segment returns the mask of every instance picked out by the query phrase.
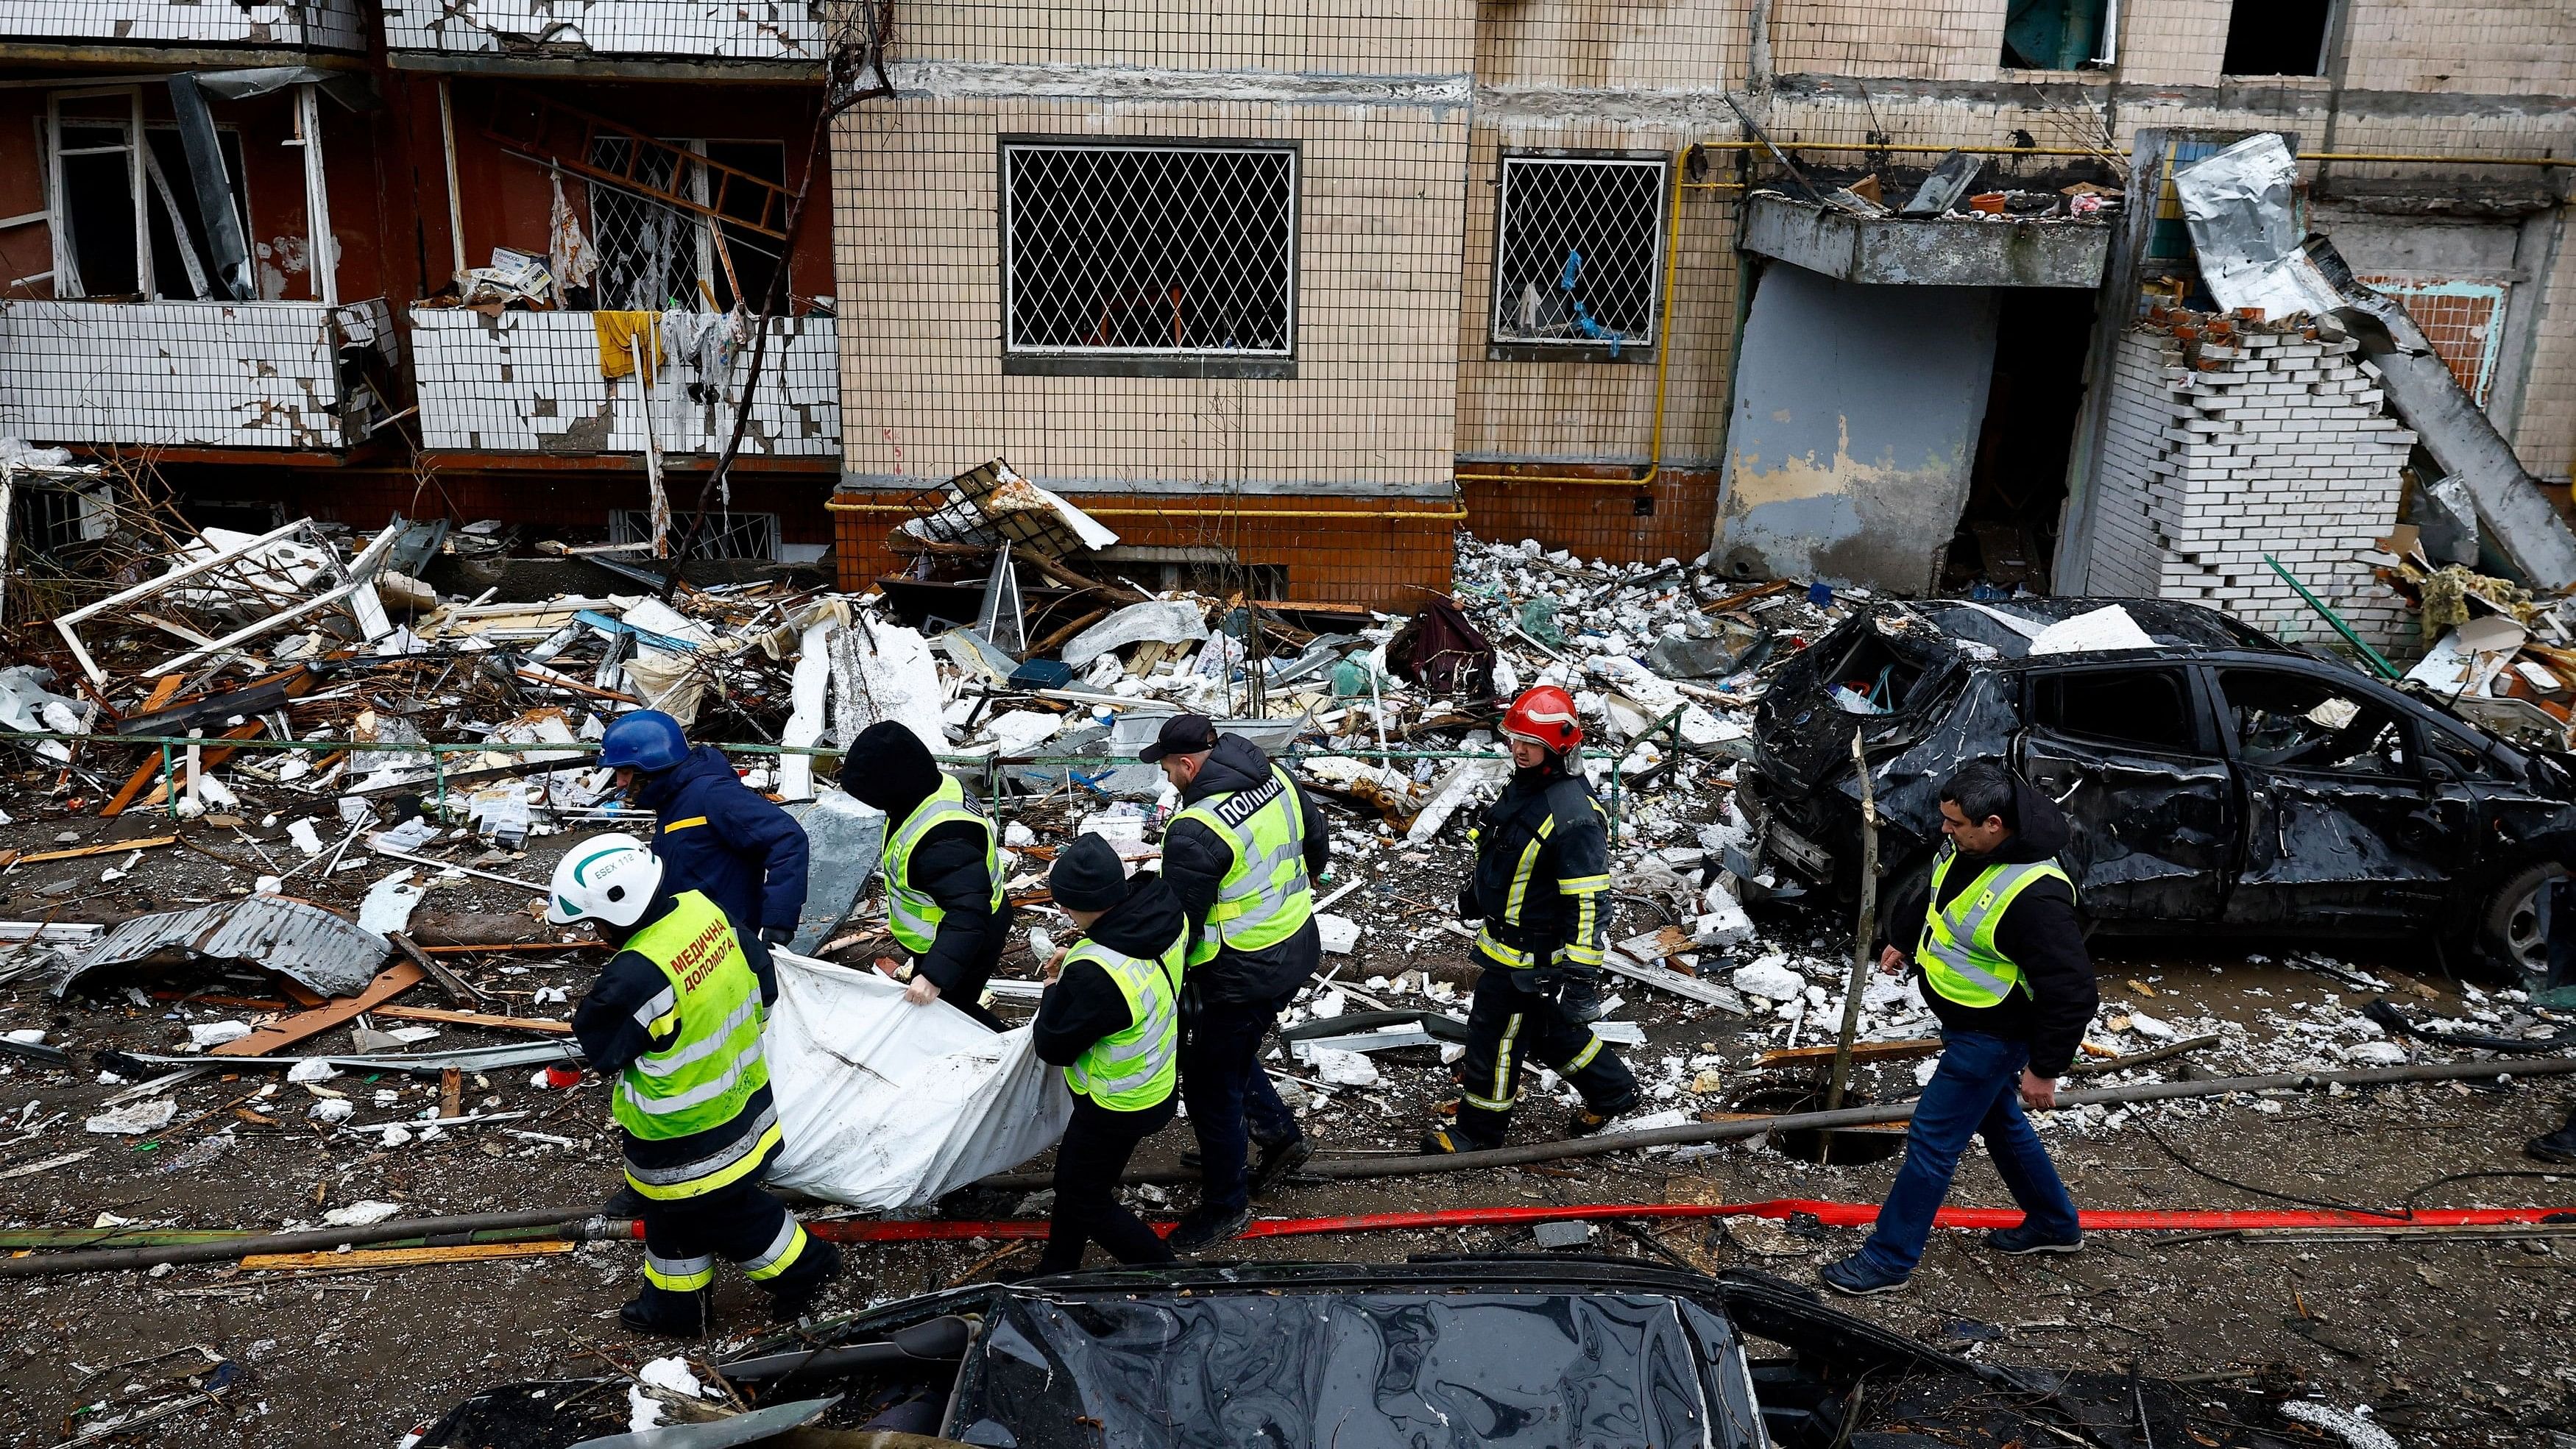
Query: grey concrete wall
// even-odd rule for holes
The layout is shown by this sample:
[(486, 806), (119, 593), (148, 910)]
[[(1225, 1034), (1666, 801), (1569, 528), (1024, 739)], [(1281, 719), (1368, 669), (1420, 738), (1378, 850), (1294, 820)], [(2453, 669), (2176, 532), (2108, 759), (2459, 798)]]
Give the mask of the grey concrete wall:
[(1765, 269), (1753, 299), (1743, 339), (1713, 549), (1723, 568), (1742, 577), (1814, 578), (1913, 595), (1929, 592), (1968, 495), (1974, 447), (1984, 414), (1994, 358), (1996, 297), (1988, 288), (1867, 285), (1839, 282), (1794, 266), (1776, 263)]

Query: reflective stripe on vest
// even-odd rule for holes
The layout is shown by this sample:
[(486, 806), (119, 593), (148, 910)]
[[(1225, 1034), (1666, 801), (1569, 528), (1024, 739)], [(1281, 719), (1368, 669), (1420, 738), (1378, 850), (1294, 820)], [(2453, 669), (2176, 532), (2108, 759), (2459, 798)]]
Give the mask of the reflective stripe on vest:
[[(2006, 909), (2021, 892), (2042, 878), (2073, 882), (2054, 860), (2028, 863), (2000, 863), (1986, 867), (1942, 909), (1928, 910), (1916, 954), (1929, 986), (1947, 1000), (1972, 1008), (1994, 1007), (2016, 988), (2031, 991), (2020, 966), (1998, 952), (1993, 939)], [(1927, 901), (1937, 901), (1956, 852), (1946, 844), (1935, 861)]]
[(971, 822), (983, 833), (987, 868), (991, 883), (991, 909), (998, 911), (1003, 899), (1003, 879), (995, 849), (995, 838), (991, 822), (968, 803), (962, 786), (956, 778), (942, 774), (940, 786), (896, 828), (885, 846), (881, 866), (886, 883), (891, 935), (916, 958), (929, 952), (945, 912), (930, 896), (910, 886), (908, 871), (910, 856), (916, 845), (935, 827), (957, 821)]
[(676, 896), (672, 909), (629, 939), (625, 948), (652, 962), (664, 975), (668, 988), (647, 1005), (669, 1004), (648, 1026), (672, 1031), (671, 1040), (644, 1053), (622, 1070), (612, 1109), (621, 1127), (640, 1140), (670, 1140), (722, 1129), (739, 1116), (747, 1100), (769, 1080), (761, 1040), (763, 1017), (756, 978), (724, 913), (700, 892), (686, 891)]
[(1214, 958), (1222, 947), (1245, 951), (1258, 950), (1288, 939), (1313, 916), (1311, 888), (1306, 876), (1304, 823), (1295, 791), (1284, 771), (1273, 764), (1268, 782), (1252, 790), (1213, 795), (1180, 813), (1176, 819), (1196, 819), (1228, 843), (1233, 859), (1206, 919), (1204, 931), (1188, 952), (1188, 965), (1196, 966)]
[(1133, 957), (1086, 939), (1068, 952), (1067, 963), (1088, 960), (1101, 966), (1125, 997), (1131, 1014), (1130, 1026), (1094, 1041), (1064, 1072), (1069, 1089), (1107, 1110), (1136, 1111), (1158, 1106), (1171, 1095), (1176, 1079), (1178, 1024), (1174, 993), (1183, 968), (1183, 938), (1178, 936), (1160, 960)]

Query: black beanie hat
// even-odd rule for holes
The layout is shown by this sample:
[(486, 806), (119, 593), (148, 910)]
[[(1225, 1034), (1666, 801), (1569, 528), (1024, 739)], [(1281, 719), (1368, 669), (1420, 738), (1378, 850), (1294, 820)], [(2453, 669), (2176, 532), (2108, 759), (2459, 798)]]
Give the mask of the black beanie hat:
[(1105, 911), (1125, 900), (1127, 884), (1126, 873), (1114, 848), (1099, 835), (1082, 834), (1058, 854), (1050, 871), (1048, 883), (1054, 903), (1060, 906), (1081, 911)]

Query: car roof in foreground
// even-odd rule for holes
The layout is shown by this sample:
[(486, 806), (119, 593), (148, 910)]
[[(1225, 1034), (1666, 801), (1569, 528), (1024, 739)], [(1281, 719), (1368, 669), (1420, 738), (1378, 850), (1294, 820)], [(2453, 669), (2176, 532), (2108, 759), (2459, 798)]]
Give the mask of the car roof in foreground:
[[(2039, 630), (2112, 607), (2124, 611), (2139, 630), (2171, 652), (2197, 657), (2218, 652), (2246, 652), (2272, 657), (2300, 657), (2299, 652), (2223, 613), (2199, 605), (2159, 599), (2031, 597), (1992, 602), (1947, 598), (1930, 599), (1880, 606), (1891, 612), (1914, 611), (1952, 637), (1987, 645), (2009, 664), (2031, 661), (2029, 630), (2015, 627), (2010, 619)], [(2054, 661), (2114, 657), (2144, 662), (2157, 655), (2135, 649), (2061, 653), (2041, 657)]]

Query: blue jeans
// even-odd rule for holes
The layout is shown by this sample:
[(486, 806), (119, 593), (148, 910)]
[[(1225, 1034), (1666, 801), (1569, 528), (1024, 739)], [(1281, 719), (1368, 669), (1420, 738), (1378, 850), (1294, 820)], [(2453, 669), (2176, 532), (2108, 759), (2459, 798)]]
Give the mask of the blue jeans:
[(1960, 1158), (1972, 1136), (1982, 1136), (1999, 1175), (2026, 1216), (2025, 1224), (2052, 1239), (2076, 1237), (2079, 1227), (2076, 1208), (2021, 1106), (2017, 1084), (2028, 1057), (2028, 1045), (1974, 1033), (1946, 1032), (1937, 1070), (1922, 1092), (1909, 1126), (1902, 1165), (1861, 1255), (1874, 1268), (1894, 1276), (1909, 1276), (1918, 1264)]
[(1204, 1003), (1187, 1019), (1178, 1052), (1180, 1088), (1201, 1153), (1202, 1206), (1215, 1213), (1231, 1213), (1249, 1206), (1248, 1138), (1270, 1147), (1301, 1136), (1295, 1116), (1283, 1103), (1259, 1062), (1259, 1053), (1284, 1001)]

